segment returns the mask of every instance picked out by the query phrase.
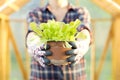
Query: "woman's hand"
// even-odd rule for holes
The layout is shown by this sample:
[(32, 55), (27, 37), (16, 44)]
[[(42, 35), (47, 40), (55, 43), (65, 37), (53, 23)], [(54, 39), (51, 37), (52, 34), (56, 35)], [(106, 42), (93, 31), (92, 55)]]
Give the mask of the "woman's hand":
[[(33, 58), (40, 63), (40, 65), (44, 67), (46, 65), (50, 63), (50, 60), (45, 57), (50, 56), (52, 55), (52, 52), (48, 49), (50, 49), (50, 46), (48, 45), (43, 44), (45, 43), (41, 43), (40, 37), (35, 34), (34, 32), (30, 32), (27, 36), (26, 39), (26, 43), (28, 52), (32, 58)], [(46, 45), (46, 49), (45, 47)]]
[(65, 52), (67, 53), (64, 54), (69, 55), (71, 56), (66, 59), (68, 61), (66, 62), (71, 62), (72, 65), (80, 62), (80, 60), (88, 50), (89, 49), (89, 45), (88, 45), (83, 42), (74, 41), (76, 42), (68, 42), (72, 47), (72, 49)]
[(46, 67), (44, 66), (50, 64), (50, 60), (45, 57), (53, 55), (51, 54), (53, 53), (49, 50), (50, 48), (50, 46), (48, 45), (46, 45), (46, 50), (43, 45), (42, 46), (34, 47), (33, 46), (28, 48), (28, 51), (35, 60), (38, 61), (41, 66)]

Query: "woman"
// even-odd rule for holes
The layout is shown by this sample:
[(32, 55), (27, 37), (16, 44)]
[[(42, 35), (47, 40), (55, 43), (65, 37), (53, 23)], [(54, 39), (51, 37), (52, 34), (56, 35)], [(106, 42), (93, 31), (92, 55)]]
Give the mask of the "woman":
[[(76, 8), (71, 5), (68, 0), (49, 0), (48, 4), (45, 7), (41, 8), (36, 8), (33, 10), (29, 12), (27, 20), (29, 25), (30, 22), (35, 22), (38, 24), (45, 22), (46, 22), (53, 19), (57, 21), (62, 21), (66, 23), (68, 23), (71, 21), (75, 21), (76, 19), (80, 19), (82, 24), (77, 28), (78, 32), (82, 32), (87, 35), (87, 39), (83, 40), (79, 38), (79, 39), (76, 40), (76, 42), (71, 42), (68, 44), (72, 45), (72, 50), (66, 51), (66, 57), (67, 55), (71, 55), (70, 57), (66, 59), (67, 62), (71, 62), (71, 65), (73, 66), (67, 65), (63, 65), (57, 66), (53, 64), (50, 64), (50, 60), (45, 57), (47, 56), (51, 56), (52, 54), (53, 53), (49, 50), (50, 48), (50, 46), (47, 46), (47, 49), (44, 49), (44, 43), (42, 43), (40, 42), (40, 38), (29, 28), (26, 38), (27, 47), (30, 54), (32, 58), (31, 65), (31, 73), (30, 80), (86, 80), (85, 65), (84, 55), (85, 55), (89, 48), (90, 43), (91, 39), (90, 34), (90, 26), (89, 28), (90, 22), (90, 17), (88, 12), (85, 8), (81, 7), (80, 8)], [(51, 65), (48, 65), (49, 64)]]

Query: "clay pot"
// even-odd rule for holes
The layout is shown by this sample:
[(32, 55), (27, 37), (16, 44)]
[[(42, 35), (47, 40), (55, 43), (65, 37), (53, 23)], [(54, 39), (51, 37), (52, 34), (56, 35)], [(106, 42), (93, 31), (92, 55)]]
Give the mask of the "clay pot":
[(65, 53), (66, 51), (72, 49), (70, 48), (66, 48), (65, 46), (65, 42), (63, 41), (56, 41), (58, 42), (52, 41), (47, 42), (48, 45), (50, 45), (50, 52), (51, 50), (53, 54), (51, 55), (53, 56), (50, 56), (46, 57), (52, 61), (50, 62), (56, 65), (60, 65), (67, 64), (66, 59), (67, 58), (70, 56), (66, 56)]

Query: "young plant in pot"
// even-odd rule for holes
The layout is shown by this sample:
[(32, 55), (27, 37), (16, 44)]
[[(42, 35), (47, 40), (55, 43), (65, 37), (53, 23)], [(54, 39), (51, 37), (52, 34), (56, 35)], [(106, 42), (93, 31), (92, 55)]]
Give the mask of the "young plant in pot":
[(40, 39), (42, 42), (43, 43), (50, 45), (51, 48), (50, 49), (53, 53), (53, 55), (49, 57), (46, 58), (50, 59), (51, 63), (56, 65), (60, 65), (67, 64), (69, 63), (66, 63), (66, 58), (70, 56), (66, 56), (65, 53), (66, 50), (70, 50), (71, 48), (71, 46), (67, 43), (70, 41), (75, 41), (75, 39), (79, 36), (85, 37), (82, 33), (78, 32), (80, 33), (77, 32), (77, 28), (80, 24), (80, 20), (77, 19), (77, 20), (71, 22), (66, 24), (66, 23), (53, 20), (48, 20), (48, 22), (46, 23), (42, 23), (39, 25), (38, 25), (34, 22), (33, 21), (30, 25), (31, 28), (36, 34), (37, 35), (41, 38)]

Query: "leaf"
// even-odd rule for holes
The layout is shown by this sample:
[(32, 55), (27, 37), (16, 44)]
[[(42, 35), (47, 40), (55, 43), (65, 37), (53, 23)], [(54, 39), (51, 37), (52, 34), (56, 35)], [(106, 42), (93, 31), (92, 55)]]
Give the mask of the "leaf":
[(84, 33), (80, 32), (75, 36), (75, 38), (86, 39), (87, 37)]
[(32, 22), (31, 24), (30, 22), (30, 27), (37, 35), (41, 36), (41, 32), (42, 33), (39, 27), (36, 26), (38, 25), (34, 22)]
[[(38, 27), (37, 24), (33, 22), (33, 23), (30, 24), (32, 30), (38, 34), (36, 35), (39, 35), (40, 36), (42, 41), (44, 42), (49, 41), (75, 41), (75, 34), (77, 33), (77, 29), (76, 29), (80, 24), (80, 20), (77, 19), (76, 21), (73, 21), (68, 24), (67, 22), (67, 24), (63, 22), (59, 22), (54, 20), (48, 20), (48, 22), (46, 23), (41, 23)], [(79, 36), (81, 35), (76, 35)]]

